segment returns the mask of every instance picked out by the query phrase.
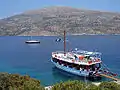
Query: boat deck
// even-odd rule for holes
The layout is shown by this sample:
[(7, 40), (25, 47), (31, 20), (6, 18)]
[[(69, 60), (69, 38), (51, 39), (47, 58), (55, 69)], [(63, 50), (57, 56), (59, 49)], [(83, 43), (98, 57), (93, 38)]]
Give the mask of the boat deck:
[(89, 59), (85, 57), (88, 55), (84, 55), (80, 54), (82, 55), (70, 52), (65, 52), (65, 53), (61, 51), (56, 51), (58, 52), (53, 52), (52, 55), (53, 58), (57, 58), (57, 59), (61, 60), (72, 63), (78, 64), (81, 65), (79, 64), (84, 65), (90, 65), (94, 64), (101, 63), (101, 59), (99, 58), (94, 57), (90, 57)]

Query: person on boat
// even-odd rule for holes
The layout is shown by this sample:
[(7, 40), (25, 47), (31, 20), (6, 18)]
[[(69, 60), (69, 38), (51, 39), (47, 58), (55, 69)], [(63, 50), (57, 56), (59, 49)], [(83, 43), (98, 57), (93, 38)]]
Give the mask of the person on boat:
[(96, 71), (93, 71), (93, 75), (96, 74)]
[(79, 59), (75, 54), (74, 56), (76, 61), (80, 60)]
[(88, 66), (86, 66), (86, 70), (89, 71), (90, 71), (90, 67)]
[(80, 71), (82, 71), (82, 68), (80, 66)]
[(74, 56), (76, 61), (77, 56), (75, 55)]
[(84, 71), (84, 68), (81, 70)]

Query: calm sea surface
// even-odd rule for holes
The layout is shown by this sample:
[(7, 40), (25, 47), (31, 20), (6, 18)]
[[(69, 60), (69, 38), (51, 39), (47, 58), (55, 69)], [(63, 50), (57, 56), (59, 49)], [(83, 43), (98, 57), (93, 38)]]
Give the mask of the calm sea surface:
[[(71, 75), (56, 68), (54, 66), (50, 61), (51, 56), (51, 52), (59, 50), (63, 50), (63, 42), (55, 42), (56, 36), (47, 36), (33, 37), (33, 39), (41, 40), (39, 41), (42, 43), (38, 44), (33, 44), (31, 45), (25, 44), (25, 41), (28, 40), (29, 37), (9, 37), (5, 36), (7, 37), (0, 37), (0, 72), (18, 73), (23, 75), (27, 74), (34, 78), (35, 78), (40, 80), (42, 85), (51, 85), (57, 82), (71, 80), (85, 80), (82, 78), (77, 76)], [(98, 51), (102, 53), (103, 54), (102, 57), (104, 63), (114, 72), (120, 74), (120, 36), (106, 35), (107, 36), (102, 35), (98, 35), (90, 36), (83, 35), (81, 36), (69, 36), (67, 37), (69, 41), (68, 43), (67, 41), (67, 50), (74, 48), (79, 48), (84, 50), (93, 51)]]

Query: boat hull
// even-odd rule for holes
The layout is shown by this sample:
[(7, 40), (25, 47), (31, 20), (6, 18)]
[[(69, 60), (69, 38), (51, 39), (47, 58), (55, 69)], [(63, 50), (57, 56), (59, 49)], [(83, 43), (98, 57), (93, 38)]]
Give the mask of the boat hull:
[(36, 44), (41, 42), (38, 41), (35, 42), (27, 41), (24, 43), (31, 44)]
[(76, 70), (76, 69), (64, 66), (60, 65), (57, 63), (53, 62), (52, 58), (51, 61), (51, 62), (58, 68), (69, 73), (79, 76), (89, 77), (89, 72), (85, 71)]

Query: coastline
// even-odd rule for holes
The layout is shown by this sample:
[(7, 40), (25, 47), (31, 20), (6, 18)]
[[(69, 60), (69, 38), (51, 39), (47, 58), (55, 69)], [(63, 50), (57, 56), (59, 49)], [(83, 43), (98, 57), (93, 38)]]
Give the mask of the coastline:
[[(91, 36), (101, 35), (104, 36), (111, 35), (116, 36), (120, 35), (120, 34), (69, 34), (66, 36), (84, 36), (82, 35)], [(18, 36), (63, 36), (61, 35), (15, 35)]]

